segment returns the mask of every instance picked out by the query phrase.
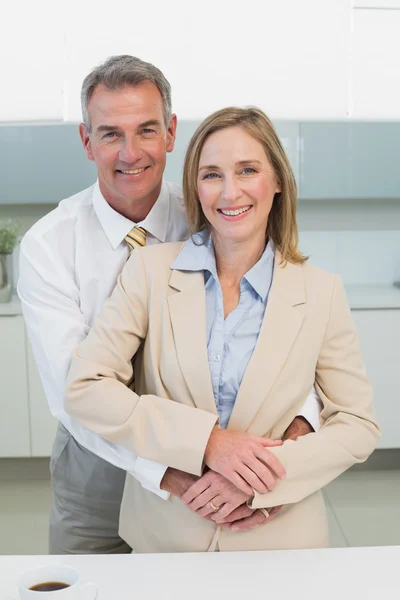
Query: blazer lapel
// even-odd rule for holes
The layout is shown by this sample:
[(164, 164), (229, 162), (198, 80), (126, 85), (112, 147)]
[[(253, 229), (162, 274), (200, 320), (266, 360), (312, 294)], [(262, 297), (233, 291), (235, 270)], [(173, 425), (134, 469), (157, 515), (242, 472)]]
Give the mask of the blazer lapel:
[(177, 291), (168, 297), (169, 308), (176, 350), (182, 374), (187, 384), (195, 404), (199, 408), (217, 415), (209, 368), (206, 333), (206, 301), (203, 272), (188, 272), (173, 270), (171, 276), (169, 285)]
[(284, 268), (281, 264), (281, 255), (276, 251), (274, 274), (264, 318), (260, 331), (257, 343), (243, 378), (229, 423), (229, 429), (244, 431), (248, 429), (262, 404), (266, 399), (286, 360), (300, 330), (304, 317), (301, 305), (306, 303), (303, 271), (301, 266), (288, 263)]

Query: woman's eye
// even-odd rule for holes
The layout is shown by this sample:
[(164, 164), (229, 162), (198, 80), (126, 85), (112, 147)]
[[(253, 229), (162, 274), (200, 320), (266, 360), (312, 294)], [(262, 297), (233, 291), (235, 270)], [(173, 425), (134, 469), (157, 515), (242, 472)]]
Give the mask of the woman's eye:
[(249, 167), (245, 167), (247, 168), (244, 168), (242, 172), (245, 174), (251, 174), (256, 172), (254, 168)]
[(203, 179), (214, 179), (220, 176), (216, 173), (207, 173), (204, 177)]

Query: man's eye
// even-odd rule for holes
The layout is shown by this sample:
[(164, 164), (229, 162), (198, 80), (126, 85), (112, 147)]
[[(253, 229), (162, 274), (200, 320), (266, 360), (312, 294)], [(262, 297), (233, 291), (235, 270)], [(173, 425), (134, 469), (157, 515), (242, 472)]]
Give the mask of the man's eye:
[(149, 135), (154, 134), (157, 132), (153, 129), (149, 128), (145, 128), (144, 130), (143, 128), (143, 132), (145, 135)]
[(103, 139), (111, 139), (117, 135), (116, 132), (110, 132), (106, 133), (103, 137)]
[(218, 174), (214, 172), (215, 173), (208, 173), (202, 178), (205, 179), (215, 179), (219, 177), (219, 175)]

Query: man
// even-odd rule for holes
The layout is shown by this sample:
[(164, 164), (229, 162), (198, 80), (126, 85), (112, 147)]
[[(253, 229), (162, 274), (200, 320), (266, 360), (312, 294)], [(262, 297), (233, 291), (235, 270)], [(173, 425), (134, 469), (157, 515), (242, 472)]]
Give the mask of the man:
[[(167, 153), (174, 149), (177, 119), (171, 112), (170, 84), (156, 67), (131, 56), (115, 56), (93, 70), (84, 80), (82, 90), (83, 123), (78, 127), (87, 158), (97, 163), (98, 181), (92, 187), (62, 201), (58, 207), (35, 224), (22, 241), (20, 255), (20, 277), (18, 287), (30, 340), (52, 414), (60, 421), (51, 457), (52, 499), (50, 522), (50, 553), (130, 553), (130, 548), (118, 535), (118, 519), (126, 471), (130, 472), (147, 489), (167, 499), (170, 492), (181, 497), (196, 480), (191, 476), (141, 458), (87, 431), (65, 413), (63, 403), (65, 382), (73, 351), (87, 334), (102, 306), (111, 293), (132, 248), (138, 245), (183, 240), (188, 234), (181, 188), (162, 180)], [(308, 421), (318, 424), (318, 403), (311, 394), (303, 417), (296, 418), (286, 435), (293, 437), (312, 431)], [(237, 508), (241, 528), (251, 527), (267, 518), (259, 510), (252, 513), (245, 506)]]

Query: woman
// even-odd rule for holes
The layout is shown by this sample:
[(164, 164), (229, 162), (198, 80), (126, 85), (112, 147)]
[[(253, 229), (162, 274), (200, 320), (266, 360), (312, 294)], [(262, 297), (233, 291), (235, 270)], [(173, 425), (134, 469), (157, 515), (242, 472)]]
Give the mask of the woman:
[[(296, 185), (287, 157), (269, 120), (259, 109), (226, 108), (211, 115), (197, 129), (187, 151), (184, 169), (184, 195), (192, 237), (188, 241), (134, 250), (111, 297), (86, 340), (79, 347), (72, 362), (66, 398), (66, 410), (89, 429), (146, 457), (198, 476), (205, 465), (229, 479), (252, 509), (284, 506), (274, 520), (250, 531), (236, 532), (199, 517), (175, 496), (167, 502), (145, 490), (128, 474), (121, 511), (120, 535), (138, 552), (205, 551), (218, 545), (220, 550), (252, 550), (327, 546), (327, 527), (321, 488), (356, 462), (364, 461), (375, 447), (380, 433), (373, 416), (371, 388), (366, 376), (345, 294), (338, 278), (308, 264), (299, 251), (296, 218)], [(320, 431), (276, 447), (263, 448), (262, 439), (281, 439), (315, 381), (323, 406)], [(232, 391), (225, 395), (224, 406), (216, 406), (220, 381)], [(132, 376), (131, 358), (135, 355), (135, 393), (126, 387)], [(219, 509), (225, 497), (212, 498), (211, 510)], [(201, 500), (194, 509), (202, 511)], [(211, 505), (206, 497), (202, 507)]]

